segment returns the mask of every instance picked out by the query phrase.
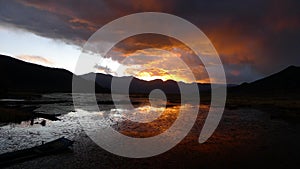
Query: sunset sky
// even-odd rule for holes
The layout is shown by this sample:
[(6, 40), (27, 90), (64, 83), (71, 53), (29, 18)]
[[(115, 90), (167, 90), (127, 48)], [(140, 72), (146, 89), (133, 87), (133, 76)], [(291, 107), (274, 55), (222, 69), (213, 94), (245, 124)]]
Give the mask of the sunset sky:
[[(300, 46), (300, 1), (284, 0), (280, 1), (276, 0), (256, 1), (250, 0), (209, 1), (193, 0), (189, 1), (171, 0), (131, 0), (127, 1), (119, 0), (95, 0), (83, 1), (62, 0), (58, 1), (44, 0), (14, 0), (8, 1), (0, 0), (0, 53), (21, 59), (47, 66), (64, 68), (73, 72), (83, 45), (94, 32), (109, 22), (126, 15), (141, 12), (164, 12), (179, 16), (194, 24), (206, 34), (218, 52), (224, 65), (228, 83), (236, 83), (249, 82), (266, 76), (279, 71), (290, 65), (300, 66), (300, 58), (298, 50)], [(131, 75), (147, 80), (159, 78), (164, 80), (171, 79), (180, 81), (191, 82), (190, 79), (185, 79), (185, 68), (177, 63), (178, 57), (188, 63), (196, 77), (197, 82), (209, 82), (201, 62), (195, 60), (196, 56), (188, 47), (175, 39), (159, 35), (148, 34), (135, 36), (124, 40), (115, 46), (105, 57), (104, 63), (99, 64), (97, 68), (98, 72), (120, 76)], [(127, 70), (120, 74), (116, 74), (113, 69), (122, 66)], [(133, 62), (121, 63), (122, 58), (132, 58)]]

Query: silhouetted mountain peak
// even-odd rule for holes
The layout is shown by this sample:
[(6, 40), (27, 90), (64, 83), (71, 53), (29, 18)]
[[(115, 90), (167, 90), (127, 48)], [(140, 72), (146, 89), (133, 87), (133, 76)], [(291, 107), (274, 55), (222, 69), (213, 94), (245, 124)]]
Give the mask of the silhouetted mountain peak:
[(238, 86), (234, 87), (233, 87), (231, 91), (239, 92), (256, 94), (263, 93), (267, 93), (274, 94), (278, 93), (282, 94), (287, 93), (285, 94), (299, 93), (300, 91), (299, 87), (300, 85), (300, 67), (294, 66), (290, 66), (281, 71), (264, 78), (258, 80), (250, 83), (244, 83)]
[(289, 72), (293, 73), (300, 72), (300, 67), (292, 65), (288, 67), (281, 72)]
[[(189, 84), (182, 82), (177, 82), (173, 80), (162, 81), (161, 79), (158, 79), (150, 81), (146, 81), (133, 77), (128, 76), (126, 77), (115, 77), (111, 75), (98, 73), (90, 73), (80, 76), (73, 75), (73, 73), (63, 69), (51, 68), (22, 61), (8, 56), (0, 55), (0, 75), (2, 79), (2, 83), (0, 85), (0, 93), (13, 92), (41, 92), (45, 93), (50, 92), (72, 92), (72, 78), (74, 77), (80, 79), (82, 83), (91, 83), (91, 79), (96, 81), (96, 92), (106, 92), (110, 91), (112, 78), (115, 78), (116, 80), (121, 82), (127, 79), (131, 79), (130, 90), (133, 93), (148, 93), (155, 89), (160, 89), (167, 93), (179, 93), (180, 91), (178, 85), (179, 84), (189, 88), (191, 84)], [(238, 86), (232, 87), (229, 91), (235, 91), (254, 94), (261, 93), (299, 93), (300, 79), (300, 67), (296, 66), (290, 66), (285, 69), (272, 75), (250, 83), (244, 83)], [(210, 90), (210, 84), (198, 84), (199, 90), (204, 91)]]
[(287, 69), (299, 69), (300, 67), (298, 66), (292, 65), (286, 68)]
[[(40, 93), (59, 92), (72, 92), (72, 82), (73, 78), (77, 79), (79, 83), (86, 84), (90, 84), (92, 83), (79, 77), (68, 71), (63, 69), (51, 68), (31, 63), (26, 62), (4, 55), (0, 55), (0, 75), (1, 79), (0, 88), (0, 93), (5, 94), (13, 92), (15, 93), (22, 92)], [(96, 90), (100, 92), (107, 92), (109, 91), (99, 86), (95, 86)]]

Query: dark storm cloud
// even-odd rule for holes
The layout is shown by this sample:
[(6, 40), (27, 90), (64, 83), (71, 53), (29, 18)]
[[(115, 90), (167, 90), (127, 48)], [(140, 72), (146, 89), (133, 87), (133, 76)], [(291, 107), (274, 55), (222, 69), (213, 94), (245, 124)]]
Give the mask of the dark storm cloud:
[[(0, 0), (0, 22), (18, 27), (42, 36), (78, 44), (85, 41), (96, 30), (108, 22), (125, 15), (138, 12), (153, 11), (165, 12), (177, 15), (186, 19), (199, 27), (211, 40), (219, 53), (224, 64), (229, 82), (235, 82), (250, 81), (277, 71), (289, 65), (300, 65), (299, 53), (298, 50), (300, 46), (298, 40), (300, 36), (300, 1), (293, 0), (281, 1), (277, 0), (257, 1), (249, 0), (207, 1), (193, 0), (189, 1), (179, 0), (170, 1), (148, 0), (132, 0), (128, 1), (116, 0), (98, 1), (100, 0), (80, 1), (65, 0), (57, 1), (43, 0), (45, 1), (32, 0), (6, 1)], [(133, 43), (124, 44), (119, 45), (117, 49), (125, 54), (134, 52), (137, 48), (131, 47)], [(147, 47), (146, 42), (143, 45)]]
[(194, 1), (190, 3), (183, 2), (176, 6), (175, 13), (176, 14), (187, 19), (198, 26), (211, 40), (219, 53), (224, 64), (229, 82), (236, 82), (251, 81), (278, 71), (290, 65), (300, 65), (299, 49), (300, 45), (299, 41), (300, 23), (300, 1), (255, 1), (251, 0), (247, 1), (242, 1), (232, 0), (223, 2), (209, 1), (204, 2), (200, 1)]
[[(143, 49), (153, 48), (157, 48), (177, 54), (182, 60), (183, 61), (190, 66), (203, 65), (199, 58), (196, 55), (190, 48), (183, 43), (176, 39), (164, 35), (152, 34), (148, 33), (150, 34), (144, 34), (133, 36), (129, 38), (127, 38), (115, 45), (111, 52), (116, 51), (123, 54), (119, 55), (113, 54), (108, 53), (109, 57), (111, 57), (115, 60), (123, 60), (125, 56), (126, 57), (132, 55), (136, 52)], [(144, 57), (145, 61), (149, 59), (145, 59)], [(142, 61), (141, 58), (140, 61)]]
[(42, 36), (55, 39), (61, 39), (72, 43), (73, 42), (81, 41), (85, 37), (87, 37), (91, 34), (83, 28), (82, 30), (71, 28), (74, 27), (74, 23), (70, 23), (71, 17), (64, 15), (57, 14), (51, 13), (47, 11), (29, 6), (24, 5), (20, 3), (13, 1), (8, 1), (0, 0), (0, 23), (5, 24), (11, 25), (15, 27), (27, 30), (36, 34)]

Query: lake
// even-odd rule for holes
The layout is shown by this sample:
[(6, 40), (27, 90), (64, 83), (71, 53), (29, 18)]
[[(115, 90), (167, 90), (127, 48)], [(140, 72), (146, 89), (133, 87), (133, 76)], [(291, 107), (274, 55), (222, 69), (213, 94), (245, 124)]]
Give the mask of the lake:
[[(72, 94), (48, 94), (38, 98), (29, 100), (17, 98), (17, 100), (11, 99), (0, 100), (1, 104), (7, 107), (13, 107), (17, 108), (20, 104), (24, 107), (34, 107), (34, 112), (48, 114), (58, 114), (57, 118), (60, 119), (55, 121), (40, 117), (23, 121), (20, 123), (3, 123), (0, 129), (0, 153), (8, 152), (31, 147), (64, 136), (75, 141), (72, 153), (62, 154), (44, 157), (14, 165), (7, 168), (32, 168), (33, 165), (37, 168), (57, 168), (57, 163), (60, 164), (59, 168), (178, 168), (223, 168), (235, 167), (242, 168), (260, 168), (265, 167), (270, 168), (288, 168), (299, 164), (298, 155), (300, 148), (299, 143), (300, 139), (299, 135), (300, 128), (299, 123), (293, 123), (280, 119), (275, 119), (271, 118), (270, 112), (265, 112), (260, 110), (249, 108), (225, 109), (222, 119), (217, 129), (211, 138), (203, 144), (198, 144), (198, 137), (208, 112), (209, 105), (191, 105), (187, 104), (181, 105), (171, 102), (165, 107), (156, 106), (152, 109), (147, 98), (140, 97), (136, 97), (131, 100), (134, 104), (134, 108), (116, 108), (112, 103), (110, 95), (102, 94), (97, 95), (97, 99), (99, 106), (99, 111), (84, 107), (89, 103), (83, 103), (83, 108), (90, 110), (87, 112), (74, 110), (72, 104)], [(199, 111), (196, 122), (191, 130), (188, 134), (177, 146), (165, 153), (154, 157), (142, 159), (130, 159), (114, 155), (104, 150), (98, 146), (86, 135), (81, 123), (83, 122), (96, 123), (100, 125), (109, 125), (119, 132), (128, 136), (135, 137), (149, 137), (157, 135), (169, 128), (176, 119), (181, 108), (190, 108), (197, 106)], [(138, 123), (134, 120), (142, 120), (146, 123)], [(46, 123), (44, 126), (40, 124), (44, 119)], [(91, 127), (91, 131), (96, 129)], [(120, 97), (120, 103), (123, 97)]]

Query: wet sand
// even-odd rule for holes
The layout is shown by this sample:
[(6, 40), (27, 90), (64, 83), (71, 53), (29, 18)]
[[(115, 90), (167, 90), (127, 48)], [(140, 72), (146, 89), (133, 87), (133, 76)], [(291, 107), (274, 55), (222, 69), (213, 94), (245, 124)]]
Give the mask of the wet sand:
[(196, 124), (188, 135), (182, 142), (172, 149), (165, 153), (154, 157), (141, 159), (133, 159), (116, 156), (104, 150), (95, 144), (82, 130), (70, 131), (77, 133), (72, 137), (75, 141), (72, 151), (57, 155), (53, 155), (39, 158), (7, 167), (8, 169), (19, 168), (25, 169), (42, 168), (50, 169), (57, 168), (70, 168), (74, 169), (79, 168), (297, 168), (300, 164), (299, 158), (300, 142), (300, 127), (299, 123), (294, 123), (278, 119), (272, 119), (269, 112), (265, 112), (253, 109), (239, 109), (235, 110), (225, 110), (223, 117), (217, 129), (211, 138), (205, 144), (199, 144), (198, 141), (199, 132), (204, 119), (204, 115), (199, 115)]

